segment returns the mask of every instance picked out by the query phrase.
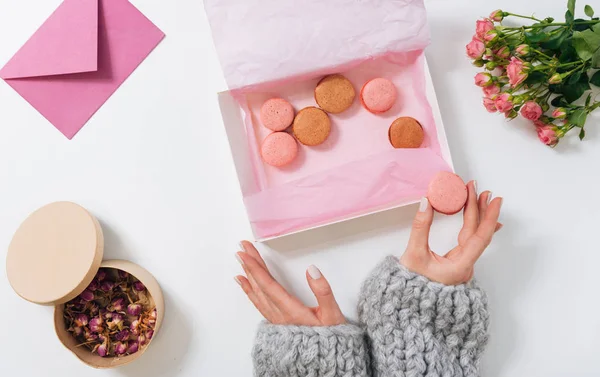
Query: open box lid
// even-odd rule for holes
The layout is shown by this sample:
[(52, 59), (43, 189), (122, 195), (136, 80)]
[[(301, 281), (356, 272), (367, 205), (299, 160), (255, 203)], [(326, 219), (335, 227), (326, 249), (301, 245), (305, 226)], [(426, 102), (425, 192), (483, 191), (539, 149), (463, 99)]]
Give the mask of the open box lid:
[(32, 213), (20, 226), (14, 235), (9, 247), (6, 264), (7, 274), (10, 284), (18, 295), (31, 302), (43, 305), (55, 305), (65, 303), (83, 292), (93, 279), (100, 267), (103, 255), (104, 243), (102, 231), (99, 223), (87, 210), (76, 204), (68, 202), (56, 202), (45, 206)]
[(424, 49), (430, 40), (423, 0), (265, 0), (204, 0), (204, 5), (211, 27), (214, 42), (229, 89), (238, 89), (262, 83), (290, 78), (387, 53), (418, 50)]

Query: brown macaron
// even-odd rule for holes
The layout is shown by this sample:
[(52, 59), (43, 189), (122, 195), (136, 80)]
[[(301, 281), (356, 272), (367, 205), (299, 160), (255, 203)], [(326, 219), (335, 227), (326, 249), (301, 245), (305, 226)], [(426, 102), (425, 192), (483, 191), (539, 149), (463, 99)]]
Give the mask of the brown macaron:
[(419, 148), (423, 142), (424, 138), (424, 132), (422, 127), (418, 121), (410, 117), (400, 117), (393, 121), (389, 129), (389, 140), (394, 148)]
[(315, 99), (320, 108), (329, 113), (335, 114), (343, 112), (352, 105), (356, 95), (355, 90), (351, 82), (345, 77), (339, 74), (324, 77), (317, 85), (314, 92)]
[(306, 107), (298, 112), (295, 117), (292, 126), (293, 133), (300, 143), (309, 146), (315, 146), (323, 143), (329, 136), (331, 129), (331, 123), (327, 114), (321, 109), (314, 107)]

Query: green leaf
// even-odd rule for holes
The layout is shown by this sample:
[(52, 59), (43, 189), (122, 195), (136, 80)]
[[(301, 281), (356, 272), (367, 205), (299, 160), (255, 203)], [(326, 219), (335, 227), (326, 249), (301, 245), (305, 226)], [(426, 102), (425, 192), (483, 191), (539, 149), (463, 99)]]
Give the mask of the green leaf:
[(595, 26), (593, 30), (575, 31), (573, 35), (573, 45), (578, 55), (582, 60), (586, 61), (591, 59), (599, 48), (600, 50), (600, 23)]
[(559, 61), (560, 63), (564, 63), (571, 62), (577, 59), (577, 53), (574, 47), (573, 48), (572, 38), (568, 38), (560, 45), (561, 53), (559, 57)]
[(589, 5), (586, 5), (584, 9), (585, 14), (589, 17), (592, 18), (594, 16), (594, 12), (593, 8)]
[(549, 79), (548, 78), (546, 74), (540, 71), (534, 71), (530, 73), (525, 81), (525, 83), (531, 85), (539, 83), (545, 82)]
[(570, 114), (568, 118), (569, 123), (570, 123), (578, 127), (583, 127), (585, 124), (587, 116), (587, 112), (586, 111), (582, 109), (578, 109)]
[(579, 99), (586, 91), (590, 89), (589, 80), (587, 74), (582, 74), (580, 78), (576, 83), (570, 84), (564, 84), (562, 88), (562, 94), (564, 94), (565, 99), (569, 104)]
[(591, 92), (587, 97), (585, 103), (586, 108), (588, 105), (589, 107), (589, 105), (591, 101), (591, 96), (592, 98)]
[(551, 93), (562, 94), (563, 92), (563, 85), (561, 84), (550, 84), (549, 86), (549, 90)]
[(557, 96), (551, 101), (551, 105), (555, 107), (560, 107), (564, 105), (564, 97), (562, 96)]
[(579, 139), (582, 140), (585, 138), (585, 132), (584, 128), (581, 128), (579, 135)]
[(570, 24), (574, 22), (574, 13), (572, 11), (568, 10), (565, 15), (565, 17), (566, 23)]
[(538, 43), (545, 41), (549, 39), (549, 35), (546, 33), (538, 29), (535, 29), (537, 30), (525, 32), (525, 38), (529, 44), (533, 44)]
[(565, 40), (570, 34), (570, 32), (566, 29), (564, 29), (559, 32), (555, 34), (554, 34), (546, 41), (542, 43), (541, 42), (541, 47), (545, 49), (547, 49), (554, 50), (559, 48)]
[[(594, 25), (586, 24), (574, 24), (572, 28), (573, 30), (578, 31), (583, 31), (588, 29), (592, 29), (592, 26)], [(584, 22), (584, 23), (588, 21), (584, 19), (575, 19), (574, 22), (577, 23)]]
[(576, 1), (577, 0), (568, 0), (568, 11), (569, 11), (573, 14), (575, 13)]
[(600, 71), (598, 71), (591, 77), (590, 82), (590, 83), (596, 86), (600, 87)]
[(567, 81), (567, 84), (574, 84), (580, 80), (582, 73), (581, 71), (577, 72), (576, 72), (569, 77)]
[(598, 49), (593, 56), (591, 62), (593, 68), (600, 68), (600, 49)]

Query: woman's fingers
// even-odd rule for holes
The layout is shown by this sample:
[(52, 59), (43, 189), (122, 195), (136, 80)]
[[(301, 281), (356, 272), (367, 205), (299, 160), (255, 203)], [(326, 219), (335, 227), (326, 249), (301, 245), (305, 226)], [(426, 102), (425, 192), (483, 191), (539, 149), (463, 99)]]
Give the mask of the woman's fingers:
[[(492, 196), (492, 192), (490, 191), (485, 191), (479, 196), (478, 203), (480, 215), (480, 218), (483, 218), (484, 216), (490, 201), (491, 201)], [(502, 229), (503, 225), (503, 224), (498, 222), (496, 226), (495, 231), (497, 232)]]
[(272, 309), (268, 303), (261, 299), (253, 289), (248, 279), (242, 275), (234, 276), (235, 281), (239, 284), (244, 292), (255, 307), (268, 322), (274, 322), (274, 319)]
[(479, 224), (480, 218), (479, 209), (477, 199), (477, 194), (476, 181), (472, 181), (467, 184), (468, 196), (467, 200), (463, 214), (463, 227), (461, 231), (463, 237), (467, 238), (474, 234)]
[(474, 235), (469, 238), (463, 249), (460, 257), (462, 263), (468, 266), (473, 266), (488, 245), (489, 245), (496, 230), (497, 226), (503, 199), (501, 198), (495, 198), (488, 206), (477, 230)]
[(407, 252), (413, 252), (417, 251), (428, 252), (429, 248), (429, 234), (433, 219), (433, 210), (427, 198), (423, 197), (421, 200), (418, 211), (414, 219), (410, 237), (408, 244)]
[(242, 251), (246, 252), (256, 260), (267, 272), (269, 272), (268, 268), (262, 257), (258, 251), (252, 243), (248, 241), (244, 240), (240, 241), (240, 245), (241, 251)]
[(320, 310), (322, 325), (329, 326), (345, 323), (345, 319), (336, 301), (331, 288), (328, 282), (316, 266), (312, 265), (307, 270), (306, 275), (308, 283), (317, 300)]
[(246, 252), (238, 252), (236, 255), (238, 256), (240, 262), (249, 275), (251, 275), (259, 288), (271, 302), (283, 312), (292, 313), (301, 309), (305, 308), (303, 304), (285, 290), (269, 273), (261, 264)]

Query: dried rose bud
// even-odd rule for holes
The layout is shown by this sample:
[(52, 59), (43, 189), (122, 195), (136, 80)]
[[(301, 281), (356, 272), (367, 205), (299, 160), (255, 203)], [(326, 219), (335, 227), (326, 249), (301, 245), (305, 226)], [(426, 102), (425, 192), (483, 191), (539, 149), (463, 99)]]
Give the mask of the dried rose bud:
[(99, 338), (98, 334), (95, 334), (93, 333), (89, 330), (85, 329), (84, 332), (84, 337), (87, 342), (90, 342), (98, 340)]
[(80, 295), (80, 298), (85, 301), (89, 302), (94, 300), (95, 296), (93, 292), (88, 290), (84, 290)]
[(89, 285), (88, 284), (87, 290), (93, 291), (91, 292), (98, 290), (99, 286), (99, 285), (98, 281), (94, 279)]
[(82, 335), (84, 331), (82, 327), (76, 327), (72, 329), (73, 333), (75, 337), (78, 337)]
[(109, 280), (106, 280), (101, 283), (100, 289), (105, 292), (109, 292), (113, 290), (114, 286), (114, 282), (113, 282)]
[(148, 340), (151, 340), (154, 334), (154, 330), (150, 330), (152, 329), (146, 331), (145, 335)]
[(142, 306), (139, 304), (129, 304), (127, 307), (127, 314), (133, 316), (138, 316), (140, 315), (142, 310)]
[(109, 310), (121, 312), (122, 311), (125, 309), (125, 302), (124, 298), (115, 298), (111, 303), (111, 307), (109, 307)]
[(119, 341), (125, 341), (129, 338), (130, 334), (129, 330), (125, 329), (120, 331), (115, 334), (115, 339)]
[(137, 339), (138, 342), (140, 346), (143, 346), (147, 344), (147, 339), (145, 335), (146, 334), (140, 334)]
[(92, 302), (89, 303), (89, 307), (88, 309), (91, 315), (97, 315), (99, 312), (99, 306), (96, 304)]
[(97, 272), (96, 276), (96, 280), (100, 282), (103, 281), (106, 277), (106, 271), (107, 270), (101, 269)]
[(145, 288), (144, 284), (140, 281), (136, 281), (133, 285), (133, 289), (138, 292), (142, 292), (146, 289)]
[(139, 348), (138, 342), (137, 341), (133, 341), (131, 342), (130, 343), (128, 349), (127, 347), (127, 352), (128, 354), (132, 354), (137, 352)]
[(106, 342), (102, 344), (98, 344), (93, 348), (92, 353), (96, 352), (99, 356), (103, 357), (107, 356), (108, 352), (107, 353), (108, 349)]
[(130, 325), (130, 330), (132, 334), (137, 335), (139, 334), (139, 330), (140, 322), (138, 319), (136, 319), (132, 321)]
[(89, 323), (89, 319), (87, 315), (83, 314), (77, 314), (74, 320), (75, 323), (78, 327), (85, 326)]
[(114, 351), (116, 355), (122, 355), (126, 353), (127, 349), (127, 342), (118, 342), (115, 344), (115, 348)]
[(122, 314), (118, 313), (112, 313), (112, 322), (118, 325), (119, 324), (123, 322), (124, 317)]
[(90, 320), (89, 325), (91, 331), (96, 333), (101, 332), (104, 330), (103, 323), (103, 321), (101, 317), (95, 317)]
[(126, 271), (118, 270), (118, 274), (119, 278), (124, 279), (126, 279), (129, 275)]

